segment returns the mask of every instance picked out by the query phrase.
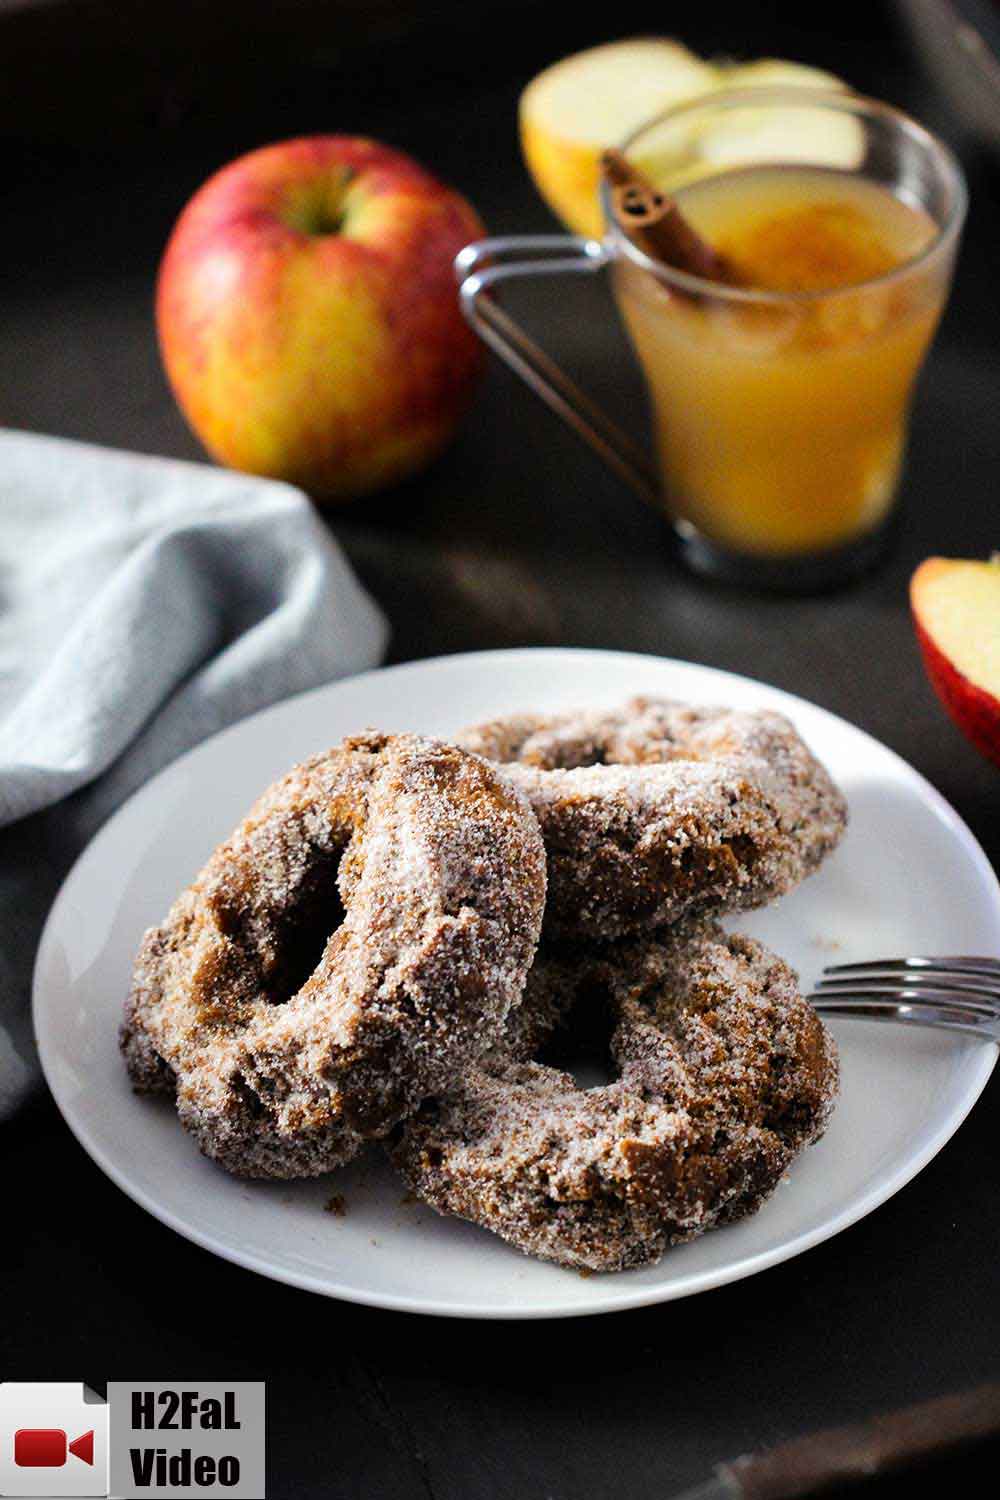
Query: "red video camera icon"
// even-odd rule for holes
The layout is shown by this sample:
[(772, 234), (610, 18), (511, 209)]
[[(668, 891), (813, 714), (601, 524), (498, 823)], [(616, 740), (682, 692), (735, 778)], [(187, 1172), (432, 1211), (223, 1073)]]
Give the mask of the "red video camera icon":
[(72, 1454), (86, 1464), (94, 1465), (94, 1433), (93, 1428), (72, 1441), (68, 1441), (66, 1432), (62, 1429), (18, 1429), (14, 1435), (14, 1462), (16, 1466), (28, 1468), (52, 1468), (65, 1466), (68, 1454)]

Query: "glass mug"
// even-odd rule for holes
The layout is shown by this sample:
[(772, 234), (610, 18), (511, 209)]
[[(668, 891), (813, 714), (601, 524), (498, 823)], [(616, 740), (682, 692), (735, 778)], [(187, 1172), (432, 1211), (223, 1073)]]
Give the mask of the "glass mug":
[[(644, 500), (668, 514), (685, 560), (697, 571), (757, 586), (793, 589), (820, 588), (862, 569), (881, 551), (894, 510), (906, 441), (911, 393), (948, 294), (967, 198), (962, 172), (951, 152), (925, 129), (891, 106), (850, 94), (785, 87), (722, 92), (674, 108), (633, 133), (622, 147), (647, 176), (685, 205), (687, 195), (715, 190), (749, 169), (838, 179), (841, 192), (865, 193), (890, 216), (919, 209), (921, 246), (878, 274), (832, 290), (773, 291), (703, 280), (651, 259), (624, 234), (611, 213), (607, 184), (601, 186), (606, 237), (531, 236), (488, 239), (466, 247), (455, 261), (463, 311), (480, 335)], [(645, 376), (659, 453), (655, 464), (531, 339), (489, 293), (510, 278), (609, 270), (618, 308)]]

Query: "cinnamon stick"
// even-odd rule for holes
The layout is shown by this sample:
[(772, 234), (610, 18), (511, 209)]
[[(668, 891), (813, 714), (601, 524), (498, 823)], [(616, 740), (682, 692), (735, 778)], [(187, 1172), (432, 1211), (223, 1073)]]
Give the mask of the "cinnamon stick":
[(630, 240), (651, 259), (705, 280), (734, 284), (739, 279), (728, 261), (701, 237), (682, 214), (676, 202), (670, 195), (659, 190), (619, 150), (606, 150), (601, 157), (602, 171), (610, 190), (612, 212), (618, 224)]

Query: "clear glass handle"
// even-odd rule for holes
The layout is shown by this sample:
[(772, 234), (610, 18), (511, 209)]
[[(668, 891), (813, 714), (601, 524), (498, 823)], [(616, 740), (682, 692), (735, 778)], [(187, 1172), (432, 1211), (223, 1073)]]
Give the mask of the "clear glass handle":
[(608, 262), (610, 253), (599, 240), (571, 236), (557, 235), (490, 238), (465, 246), (454, 261), (463, 314), (479, 335), (528, 386), (647, 503), (660, 509), (660, 488), (656, 472), (641, 448), (586, 395), (527, 334), (490, 293), (500, 282), (528, 276), (599, 272)]

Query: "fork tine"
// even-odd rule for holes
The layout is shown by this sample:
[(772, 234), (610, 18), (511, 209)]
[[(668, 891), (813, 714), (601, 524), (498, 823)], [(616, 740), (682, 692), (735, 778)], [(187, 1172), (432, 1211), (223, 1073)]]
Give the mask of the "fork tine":
[(815, 987), (815, 993), (833, 996), (872, 995), (938, 1002), (959, 1002), (983, 1014), (1000, 1016), (1000, 986), (996, 989), (970, 981), (949, 980), (946, 984), (921, 975), (896, 978), (876, 974), (871, 976), (822, 978)]
[(879, 970), (898, 972), (935, 970), (957, 975), (977, 975), (985, 978), (1000, 979), (1000, 960), (978, 956), (913, 956), (829, 965), (824, 970), (824, 974), (864, 974)]
[(836, 1004), (844, 1002), (876, 1007), (888, 1005), (902, 1006), (914, 1012), (947, 1010), (960, 1011), (966, 1015), (990, 1021), (1000, 1021), (1000, 1008), (997, 1004), (973, 1000), (968, 993), (945, 989), (934, 990), (906, 988), (887, 985), (882, 987), (876, 984), (867, 986), (818, 988), (807, 997), (815, 1004)]
[(1000, 1019), (976, 1014), (963, 1005), (953, 1006), (917, 1004), (907, 1001), (896, 1001), (886, 998), (866, 998), (859, 996), (831, 998), (823, 995), (811, 995), (807, 997), (822, 1014), (917, 1026), (972, 1035), (984, 1040), (1000, 1043)]
[(824, 984), (866, 984), (874, 982), (892, 982), (898, 985), (942, 985), (984, 994), (1000, 998), (1000, 976), (982, 975), (951, 970), (943, 966), (916, 969), (905, 967), (879, 964), (856, 969), (844, 968), (824, 970), (820, 981)]
[(957, 954), (953, 956), (918, 956), (871, 960), (827, 966), (812, 993), (807, 997), (819, 1012), (830, 1015), (852, 1016), (962, 1032), (1000, 1042), (1000, 959)]

